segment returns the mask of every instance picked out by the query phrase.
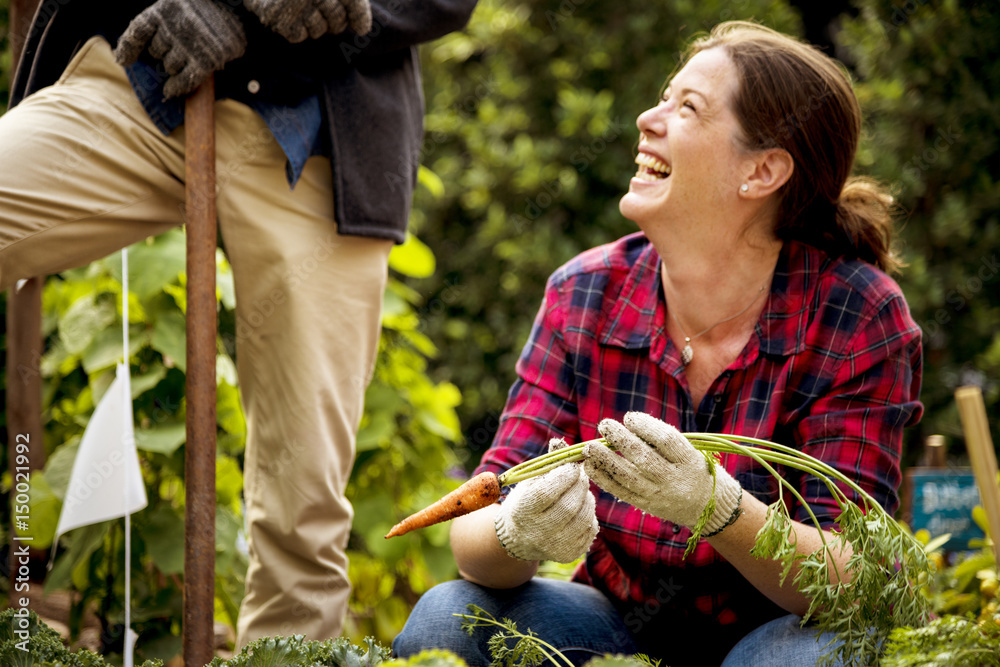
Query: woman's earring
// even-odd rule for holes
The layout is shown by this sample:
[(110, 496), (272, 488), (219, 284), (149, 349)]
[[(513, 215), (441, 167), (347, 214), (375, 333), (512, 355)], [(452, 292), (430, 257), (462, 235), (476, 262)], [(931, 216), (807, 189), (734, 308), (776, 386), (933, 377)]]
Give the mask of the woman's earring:
[(741, 192), (745, 193), (749, 191), (749, 185), (745, 183), (741, 185), (740, 190)]

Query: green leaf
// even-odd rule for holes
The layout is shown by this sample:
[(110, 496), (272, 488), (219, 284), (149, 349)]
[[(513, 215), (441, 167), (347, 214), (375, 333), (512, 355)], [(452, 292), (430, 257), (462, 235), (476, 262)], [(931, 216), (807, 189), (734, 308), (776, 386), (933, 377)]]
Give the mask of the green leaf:
[(430, 192), (433, 197), (438, 198), (443, 197), (445, 193), (445, 187), (443, 182), (437, 174), (423, 165), (420, 165), (418, 171), (418, 184), (423, 185)]
[(246, 433), (246, 423), (237, 388), (226, 381), (220, 381), (217, 386), (217, 424), (230, 434), (245, 438)]
[(924, 548), (927, 553), (931, 553), (939, 549), (950, 540), (951, 536), (950, 532), (931, 539), (925, 544)]
[(216, 575), (223, 576), (229, 574), (239, 562), (239, 575), (241, 579), (246, 567), (245, 558), (238, 547), (243, 527), (243, 519), (231, 508), (219, 505), (216, 509)]
[(170, 456), (186, 441), (186, 423), (162, 423), (152, 428), (135, 430), (135, 441), (138, 449), (149, 452), (159, 453)]
[(131, 394), (134, 399), (157, 386), (167, 375), (167, 370), (160, 362), (156, 362), (148, 366), (145, 372), (138, 374), (133, 374), (131, 380)]
[(157, 568), (165, 574), (181, 574), (184, 569), (184, 520), (180, 511), (165, 503), (158, 503), (155, 508), (146, 511), (144, 515), (145, 522), (136, 527), (145, 543), (147, 553), (152, 559)]
[(217, 504), (221, 507), (228, 507), (237, 512), (240, 507), (240, 502), (243, 489), (243, 475), (237, 460), (229, 456), (219, 455), (216, 460), (216, 496)]
[(230, 264), (221, 248), (216, 250), (216, 282), (219, 299), (225, 308), (234, 312), (236, 305), (236, 299), (234, 281), (234, 275)]
[[(119, 326), (110, 326), (97, 333), (82, 355), (82, 364), (88, 375), (110, 367), (114, 367), (122, 359), (123, 339), (123, 333), (120, 327), (120, 320), (115, 321)], [(143, 340), (137, 335), (130, 335), (129, 345), (130, 349), (130, 357), (136, 355), (143, 346)]]
[[(174, 228), (161, 234), (133, 245), (129, 247), (130, 290), (144, 302), (162, 291), (164, 285), (177, 282), (179, 275), (186, 270), (186, 238), (182, 228)], [(120, 261), (118, 273), (120, 279)]]
[(236, 366), (229, 354), (221, 353), (216, 357), (216, 374), (217, 382), (227, 382), (234, 387), (238, 387), (238, 376)]
[(183, 371), (186, 367), (186, 321), (183, 315), (177, 310), (165, 310), (156, 314), (153, 326), (153, 331), (151, 340), (153, 347), (164, 356), (164, 365), (168, 366), (175, 365)]
[(396, 431), (398, 426), (392, 419), (386, 418), (381, 419), (377, 418), (370, 421), (360, 429), (357, 436), (356, 449), (357, 453), (377, 449), (384, 446)]
[(59, 539), (70, 541), (70, 546), (61, 556), (57, 558), (54, 566), (45, 581), (45, 591), (49, 592), (67, 588), (71, 583), (74, 571), (78, 565), (86, 567), (92, 554), (101, 546), (114, 521), (105, 521), (100, 523), (80, 527), (72, 530), (65, 536)]
[(99, 332), (114, 322), (116, 315), (114, 307), (110, 302), (98, 301), (96, 293), (90, 293), (74, 302), (62, 317), (59, 324), (59, 337), (69, 354), (80, 354), (89, 346)]
[(79, 435), (56, 449), (48, 458), (45, 463), (44, 472), (53, 493), (60, 501), (64, 499), (79, 446), (80, 438)]
[(435, 268), (434, 252), (414, 235), (408, 233), (404, 243), (393, 247), (389, 256), (389, 267), (401, 274), (415, 278), (426, 278), (434, 274)]

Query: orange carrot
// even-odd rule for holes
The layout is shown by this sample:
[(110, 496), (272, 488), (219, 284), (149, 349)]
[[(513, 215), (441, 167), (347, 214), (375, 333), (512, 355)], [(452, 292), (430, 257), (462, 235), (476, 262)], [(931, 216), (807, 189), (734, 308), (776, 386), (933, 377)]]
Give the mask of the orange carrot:
[(497, 476), (491, 472), (483, 472), (469, 480), (453, 491), (427, 507), (408, 517), (394, 526), (386, 536), (386, 539), (404, 534), (413, 530), (449, 520), (493, 504), (499, 499), (501, 487)]

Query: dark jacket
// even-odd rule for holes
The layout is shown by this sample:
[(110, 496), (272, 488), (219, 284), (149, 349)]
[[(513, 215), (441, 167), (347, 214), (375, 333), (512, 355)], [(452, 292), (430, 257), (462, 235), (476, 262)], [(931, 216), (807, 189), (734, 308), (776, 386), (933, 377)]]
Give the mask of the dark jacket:
[[(462, 28), (470, 18), (476, 0), (372, 0), (373, 29), (363, 37), (350, 32), (294, 45), (264, 26), (242, 6), (238, 7), (248, 36), (247, 54), (216, 73), (216, 95), (251, 103), (253, 99), (292, 105), (309, 95), (319, 95), (327, 119), (328, 149), (332, 164), (335, 213), (340, 233), (403, 241), (420, 157), (423, 134), (423, 97), (416, 46)], [(11, 89), (11, 106), (32, 93), (56, 81), (75, 52), (93, 35), (104, 34), (113, 45), (132, 19), (153, 0), (41, 0)], [(251, 79), (259, 83), (254, 94), (248, 90)]]

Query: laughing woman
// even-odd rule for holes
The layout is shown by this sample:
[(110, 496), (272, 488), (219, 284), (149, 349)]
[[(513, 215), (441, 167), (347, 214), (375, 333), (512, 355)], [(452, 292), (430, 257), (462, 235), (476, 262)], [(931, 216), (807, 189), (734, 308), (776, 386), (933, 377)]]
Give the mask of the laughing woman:
[[(871, 182), (851, 177), (862, 121), (851, 83), (837, 63), (806, 44), (754, 24), (727, 22), (693, 43), (656, 105), (639, 116), (638, 169), (619, 208), (641, 231), (582, 254), (552, 274), (495, 439), (478, 468), (498, 473), (550, 446), (604, 437), (626, 456), (592, 444), (584, 460), (521, 483), (500, 503), (454, 521), (451, 545), (463, 579), (436, 586), (421, 599), (393, 648), (404, 657), (429, 646), (451, 649), (473, 665), (489, 665), (487, 630), (467, 636), (452, 615), (472, 603), (535, 633), (581, 665), (596, 654), (645, 652), (669, 665), (814, 665), (826, 642), (800, 620), (809, 603), (790, 583), (782, 587), (778, 562), (754, 559), (749, 552), (777, 490), (773, 479), (746, 457), (724, 457), (715, 490), (716, 509), (694, 553), (682, 558), (691, 528), (712, 496), (712, 478), (681, 431), (732, 433), (783, 442), (828, 463), (852, 479), (891, 512), (897, 508), (903, 428), (920, 420), (921, 340), (900, 289), (888, 275), (898, 264), (891, 251), (890, 198)], [(825, 486), (784, 471), (828, 531), (837, 517), (838, 506)], [(817, 549), (821, 537), (802, 506), (791, 505), (797, 544), (803, 554)], [(570, 562), (585, 554), (570, 583), (535, 577), (539, 560)], [(841, 553), (839, 571), (851, 554)]]

